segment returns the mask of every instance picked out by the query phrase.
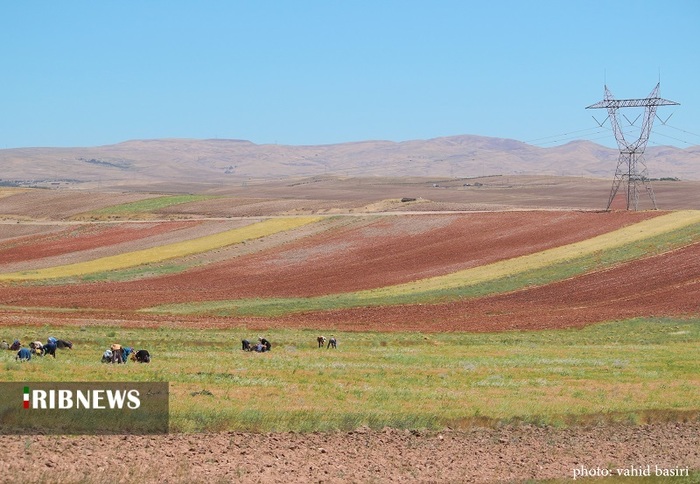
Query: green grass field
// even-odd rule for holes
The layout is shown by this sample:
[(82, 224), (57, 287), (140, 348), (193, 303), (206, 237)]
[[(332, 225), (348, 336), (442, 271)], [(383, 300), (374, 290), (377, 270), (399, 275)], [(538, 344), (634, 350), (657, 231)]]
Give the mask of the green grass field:
[(195, 195), (169, 195), (150, 198), (139, 201), (110, 206), (81, 214), (78, 217), (120, 216), (141, 215), (155, 212), (161, 209), (176, 205), (216, 198), (215, 196)]
[[(240, 351), (240, 339), (257, 339), (259, 331), (240, 329), (202, 330), (167, 329), (128, 329), (109, 327), (1, 327), (0, 339), (29, 341), (54, 336), (74, 341), (76, 349), (58, 351), (58, 358), (37, 358), (23, 364), (15, 361), (13, 351), (0, 352), (1, 381), (170, 381), (171, 397), (171, 430), (184, 432), (229, 430), (282, 431), (350, 430), (360, 426), (437, 429), (524, 422), (559, 426), (599, 422), (639, 422), (696, 418), (700, 413), (700, 375), (697, 371), (697, 356), (700, 352), (700, 320), (657, 319), (615, 322), (568, 330), (482, 334), (454, 333), (338, 333), (338, 350), (316, 348), (316, 331), (280, 330), (262, 334), (273, 342), (272, 352), (259, 354)], [(99, 362), (103, 351), (113, 342), (150, 350), (154, 360), (149, 364), (106, 365)]]

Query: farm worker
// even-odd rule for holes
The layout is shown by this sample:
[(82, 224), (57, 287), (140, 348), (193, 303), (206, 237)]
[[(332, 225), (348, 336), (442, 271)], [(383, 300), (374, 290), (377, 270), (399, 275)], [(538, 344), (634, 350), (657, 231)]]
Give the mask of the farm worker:
[(40, 341), (34, 341), (29, 344), (30, 347), (33, 352), (37, 354), (37, 355), (42, 353), (43, 345)]
[(29, 348), (21, 348), (18, 352), (16, 358), (16, 360), (23, 361), (27, 361), (31, 360), (32, 354)]
[(124, 347), (122, 351), (122, 361), (123, 363), (127, 363), (129, 355), (134, 351), (133, 347)]
[(46, 354), (51, 355), (55, 358), (56, 357), (56, 353), (57, 345), (54, 343), (48, 343), (45, 345), (43, 345), (42, 351), (41, 355), (43, 356), (48, 355)]
[(331, 336), (328, 343), (327, 349), (332, 347), (334, 349), (338, 348), (337, 347), (337, 341), (334, 335), (331, 335)]
[(123, 354), (122, 346), (118, 344), (112, 344), (110, 348), (112, 352), (112, 357), (111, 362), (120, 364), (123, 362), (122, 359), (122, 352)]
[(102, 360), (101, 358), (102, 363), (111, 363), (113, 354), (112, 355), (112, 351), (109, 349), (108, 349), (103, 353)]

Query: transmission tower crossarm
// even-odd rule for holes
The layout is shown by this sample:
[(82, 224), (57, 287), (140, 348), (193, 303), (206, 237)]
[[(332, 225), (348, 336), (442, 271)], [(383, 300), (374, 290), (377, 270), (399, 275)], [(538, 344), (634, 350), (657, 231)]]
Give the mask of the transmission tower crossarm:
[(679, 103), (661, 98), (647, 98), (643, 99), (628, 99), (618, 100), (614, 99), (604, 100), (586, 107), (586, 109), (607, 108), (618, 109), (622, 108), (639, 107), (661, 106), (674, 105), (679, 105)]
[(605, 88), (605, 99), (586, 107), (586, 109), (597, 109), (601, 108), (610, 109), (615, 109), (637, 107), (654, 107), (672, 105), (679, 105), (679, 103), (674, 101), (669, 100), (658, 97), (659, 85), (658, 83), (648, 97), (641, 99), (621, 99), (623, 100), (614, 99), (606, 85)]

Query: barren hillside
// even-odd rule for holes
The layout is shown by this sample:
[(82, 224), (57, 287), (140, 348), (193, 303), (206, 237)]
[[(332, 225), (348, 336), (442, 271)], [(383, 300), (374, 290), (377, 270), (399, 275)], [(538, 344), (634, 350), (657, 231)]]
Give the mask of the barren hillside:
[[(65, 148), (29, 148), (0, 150), (3, 183), (37, 184), (41, 186), (120, 187), (127, 185), (142, 190), (160, 183), (167, 183), (171, 191), (180, 184), (199, 191), (208, 188), (243, 184), (250, 180), (287, 180), (292, 178), (322, 176), (365, 177), (430, 177), (469, 178), (492, 175), (529, 175), (611, 177), (615, 170), (617, 151), (588, 141), (577, 141), (549, 148), (541, 148), (513, 140), (464, 135), (431, 139), (399, 142), (372, 141), (312, 146), (258, 145), (248, 141), (217, 139), (212, 140), (172, 139), (129, 141), (110, 146)], [(700, 146), (682, 149), (664, 146), (649, 148), (645, 156), (651, 178), (679, 178), (685, 180), (700, 180)]]

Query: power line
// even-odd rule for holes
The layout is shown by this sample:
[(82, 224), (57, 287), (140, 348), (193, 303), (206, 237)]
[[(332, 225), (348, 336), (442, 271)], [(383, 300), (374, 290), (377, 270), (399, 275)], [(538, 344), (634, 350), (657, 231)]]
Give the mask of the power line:
[(656, 135), (675, 140), (686, 144), (691, 146), (695, 143), (691, 143), (687, 141), (668, 135), (659, 132), (655, 130), (651, 131)]
[[(547, 136), (535, 139), (524, 141), (524, 143), (531, 144), (546, 139), (564, 136), (568, 136), (573, 134), (580, 133), (587, 131), (596, 130), (600, 127), (596, 127), (594, 128), (590, 128), (578, 130)], [(545, 144), (553, 142), (557, 141), (552, 141), (550, 142), (546, 142)], [(571, 138), (574, 139), (576, 138)]]
[(700, 139), (700, 135), (675, 127), (666, 123), (667, 124), (663, 124), (663, 126), (667, 126), (668, 127), (682, 132), (688, 134), (699, 137)]

